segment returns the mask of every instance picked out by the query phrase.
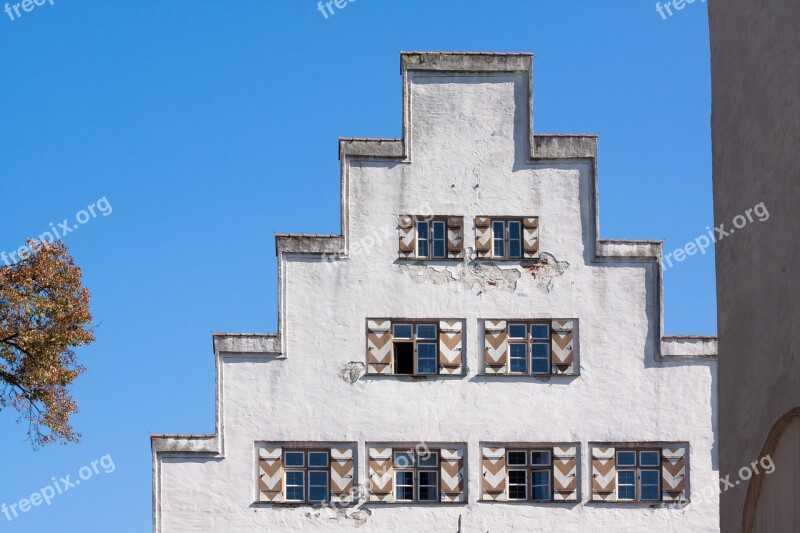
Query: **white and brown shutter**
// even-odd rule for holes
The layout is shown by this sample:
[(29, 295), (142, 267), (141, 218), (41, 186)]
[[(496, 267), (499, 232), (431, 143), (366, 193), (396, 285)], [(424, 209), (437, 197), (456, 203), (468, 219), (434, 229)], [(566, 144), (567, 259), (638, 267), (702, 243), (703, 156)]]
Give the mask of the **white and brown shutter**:
[(484, 358), (485, 368), (484, 373), (489, 374), (505, 374), (507, 369), (507, 355), (508, 349), (507, 330), (507, 325), (506, 321), (495, 321), (487, 320), (484, 324), (484, 331), (485, 347)]
[(563, 375), (568, 375), (575, 374), (575, 320), (553, 320), (551, 324), (551, 346), (552, 374)]
[(662, 454), (661, 474), (662, 496), (662, 500), (666, 502), (679, 502), (686, 501), (686, 485), (685, 481), (686, 473), (686, 463), (687, 449), (685, 446), (672, 445), (662, 448)]
[(411, 215), (400, 215), (398, 224), (399, 234), (399, 249), (398, 254), (400, 259), (412, 259), (416, 257), (416, 230), (415, 217)]
[(523, 248), (524, 258), (529, 259), (539, 259), (539, 217), (525, 217), (523, 220)]
[(554, 447), (553, 452), (553, 479), (554, 501), (573, 502), (578, 501), (577, 480), (577, 446), (568, 446)]
[(390, 448), (370, 448), (368, 453), (370, 482), (369, 485), (369, 502), (377, 502), (390, 503), (394, 501), (393, 488), (394, 481), (393, 460), (393, 450)]
[(439, 341), (440, 369), (442, 374), (458, 374), (462, 373), (463, 331), (463, 322), (460, 320), (454, 320), (444, 321), (439, 321)]
[(447, 246), (448, 258), (455, 259), (459, 259), (463, 258), (463, 244), (464, 238), (463, 231), (463, 217), (447, 217)]
[(465, 501), (464, 486), (464, 464), (463, 449), (459, 448), (454, 448), (446, 449), (444, 448), (440, 450), (440, 498), (442, 503), (456, 503)]
[(354, 498), (354, 461), (352, 448), (332, 448), (330, 451), (330, 480), (331, 502), (336, 503), (352, 503)]
[(487, 501), (506, 501), (506, 463), (505, 456), (506, 450), (502, 447), (482, 447), (482, 475), (481, 486), (482, 500)]
[(616, 481), (615, 452), (615, 448), (611, 447), (594, 447), (592, 450), (592, 501), (610, 502), (615, 501)]
[(281, 503), (284, 499), (283, 487), (284, 469), (283, 464), (282, 447), (259, 448), (259, 502)]
[(475, 251), (478, 258), (486, 258), (491, 257), (492, 238), (491, 227), (491, 218), (484, 216), (477, 216), (475, 220), (476, 233), (475, 238)]
[(393, 345), (391, 327), (391, 320), (385, 319), (371, 319), (367, 321), (367, 374), (380, 375), (388, 375), (392, 373), (392, 351)]

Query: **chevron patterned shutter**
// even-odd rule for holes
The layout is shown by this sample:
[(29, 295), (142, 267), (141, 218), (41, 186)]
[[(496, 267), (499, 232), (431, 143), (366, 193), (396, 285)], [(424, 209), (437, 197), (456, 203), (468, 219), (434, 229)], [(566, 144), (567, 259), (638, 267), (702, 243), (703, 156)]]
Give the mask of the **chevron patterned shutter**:
[(284, 473), (282, 453), (282, 448), (261, 448), (259, 451), (259, 486), (260, 502), (280, 503), (284, 501), (283, 488), (283, 481)]
[(461, 320), (454, 320), (452, 321), (440, 321), (439, 326), (439, 345), (441, 373), (450, 375), (462, 373), (463, 330), (463, 325)]
[(484, 333), (485, 341), (485, 351), (484, 355), (485, 369), (485, 374), (505, 374), (507, 367), (507, 357), (508, 345), (506, 328), (507, 326), (506, 321), (487, 321), (485, 323)]
[(553, 320), (551, 324), (551, 343), (552, 373), (566, 375), (575, 374), (575, 369), (574, 358), (575, 350), (574, 327), (575, 321), (571, 320)]
[(666, 502), (679, 502), (686, 501), (686, 463), (687, 447), (678, 445), (663, 447), (662, 452), (662, 500)]
[(553, 452), (553, 481), (554, 501), (574, 502), (578, 501), (577, 490), (577, 465), (576, 446), (565, 446), (563, 447), (554, 447)]
[(506, 479), (505, 448), (482, 447), (482, 500), (487, 501), (506, 501)]
[(401, 259), (408, 259), (416, 257), (416, 230), (414, 216), (410, 215), (401, 215), (399, 218), (399, 250), (398, 254)]
[(592, 501), (612, 502), (616, 500), (616, 479), (615, 456), (615, 448), (609, 447), (594, 447), (592, 450)]
[(392, 345), (391, 320), (385, 319), (367, 320), (367, 374), (380, 375), (388, 375), (392, 373)]
[(492, 243), (491, 236), (491, 221), (490, 217), (481, 216), (475, 217), (476, 235), (475, 250), (478, 258), (486, 258), (491, 257), (491, 247)]
[(354, 467), (353, 450), (350, 448), (332, 448), (330, 451), (330, 480), (331, 502), (336, 503), (353, 503), (354, 475)]
[(463, 258), (463, 217), (447, 217), (447, 246), (448, 258), (455, 259)]
[(527, 217), (523, 219), (523, 247), (524, 257), (527, 259), (539, 259), (539, 217)]
[(464, 491), (464, 464), (463, 449), (460, 448), (440, 449), (440, 498), (442, 503), (454, 503), (466, 501)]
[(370, 481), (369, 502), (379, 502), (390, 503), (394, 501), (393, 488), (394, 481), (393, 460), (393, 450), (390, 448), (369, 448), (369, 469)]

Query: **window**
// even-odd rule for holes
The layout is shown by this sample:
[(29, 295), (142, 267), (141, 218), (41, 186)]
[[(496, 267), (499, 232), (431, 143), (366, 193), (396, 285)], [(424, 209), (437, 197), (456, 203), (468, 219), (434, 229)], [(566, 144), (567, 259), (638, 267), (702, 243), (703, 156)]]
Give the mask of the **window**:
[(660, 481), (661, 477), (661, 452), (657, 450), (617, 450), (616, 455), (617, 479), (617, 500), (622, 501), (661, 501)]
[(434, 218), (426, 220), (417, 220), (416, 224), (417, 250), (417, 258), (445, 259), (448, 257), (447, 250), (447, 223), (445, 219), (438, 219)]
[(399, 323), (393, 325), (394, 373), (402, 375), (430, 375), (437, 374), (439, 366), (438, 355), (438, 328), (436, 324), (427, 324)]
[(286, 502), (291, 503), (295, 502), (320, 503), (330, 500), (330, 484), (329, 451), (285, 450), (283, 454), (283, 459), (285, 471), (285, 486)]
[(522, 223), (520, 219), (502, 220), (492, 219), (492, 257), (502, 259), (518, 259), (522, 258)]
[(552, 483), (552, 449), (535, 449), (533, 450), (507, 450), (506, 459), (508, 486), (508, 499), (516, 501), (526, 501), (545, 502), (553, 500)]
[(551, 369), (550, 360), (551, 352), (549, 323), (509, 323), (508, 328), (509, 356), (509, 373), (514, 374), (550, 374)]
[(399, 502), (439, 502), (439, 451), (423, 452), (418, 452), (410, 451), (394, 451), (393, 461), (395, 476), (395, 500)]

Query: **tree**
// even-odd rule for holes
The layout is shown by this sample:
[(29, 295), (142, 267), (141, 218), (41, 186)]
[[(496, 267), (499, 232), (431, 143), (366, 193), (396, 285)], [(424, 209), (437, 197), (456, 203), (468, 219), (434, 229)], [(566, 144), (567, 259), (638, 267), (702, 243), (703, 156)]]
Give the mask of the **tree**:
[(67, 388), (86, 369), (78, 363), (73, 349), (90, 343), (95, 339), (90, 324), (92, 318), (89, 311), (90, 293), (82, 284), (80, 267), (76, 266), (65, 245), (61, 242), (49, 243), (30, 240), (27, 245), (33, 252), (19, 254), (24, 257), (18, 262), (0, 267), (0, 410), (11, 408), (19, 413), (18, 422), (28, 421), (27, 435), (34, 448), (54, 443), (79, 442), (80, 435), (75, 433), (70, 423), (70, 416), (78, 412), (77, 405)]

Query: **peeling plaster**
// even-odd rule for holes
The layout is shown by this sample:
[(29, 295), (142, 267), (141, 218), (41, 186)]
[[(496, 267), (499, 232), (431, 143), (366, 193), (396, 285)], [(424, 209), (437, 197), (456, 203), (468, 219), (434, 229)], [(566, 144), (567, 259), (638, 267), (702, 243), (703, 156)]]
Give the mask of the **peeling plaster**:
[(456, 282), (465, 290), (471, 290), (478, 286), (480, 291), (497, 290), (514, 293), (521, 281), (530, 282), (533, 286), (549, 292), (553, 286), (553, 279), (562, 275), (570, 266), (568, 262), (558, 260), (550, 253), (542, 253), (542, 259), (530, 265), (507, 265), (484, 261), (470, 260), (453, 265), (441, 265), (420, 263), (400, 264), (400, 271), (406, 273), (418, 284), (431, 283), (435, 285)]
[(365, 371), (365, 363), (352, 361), (345, 365), (345, 367), (340, 370), (339, 375), (341, 379), (350, 384), (354, 384)]

